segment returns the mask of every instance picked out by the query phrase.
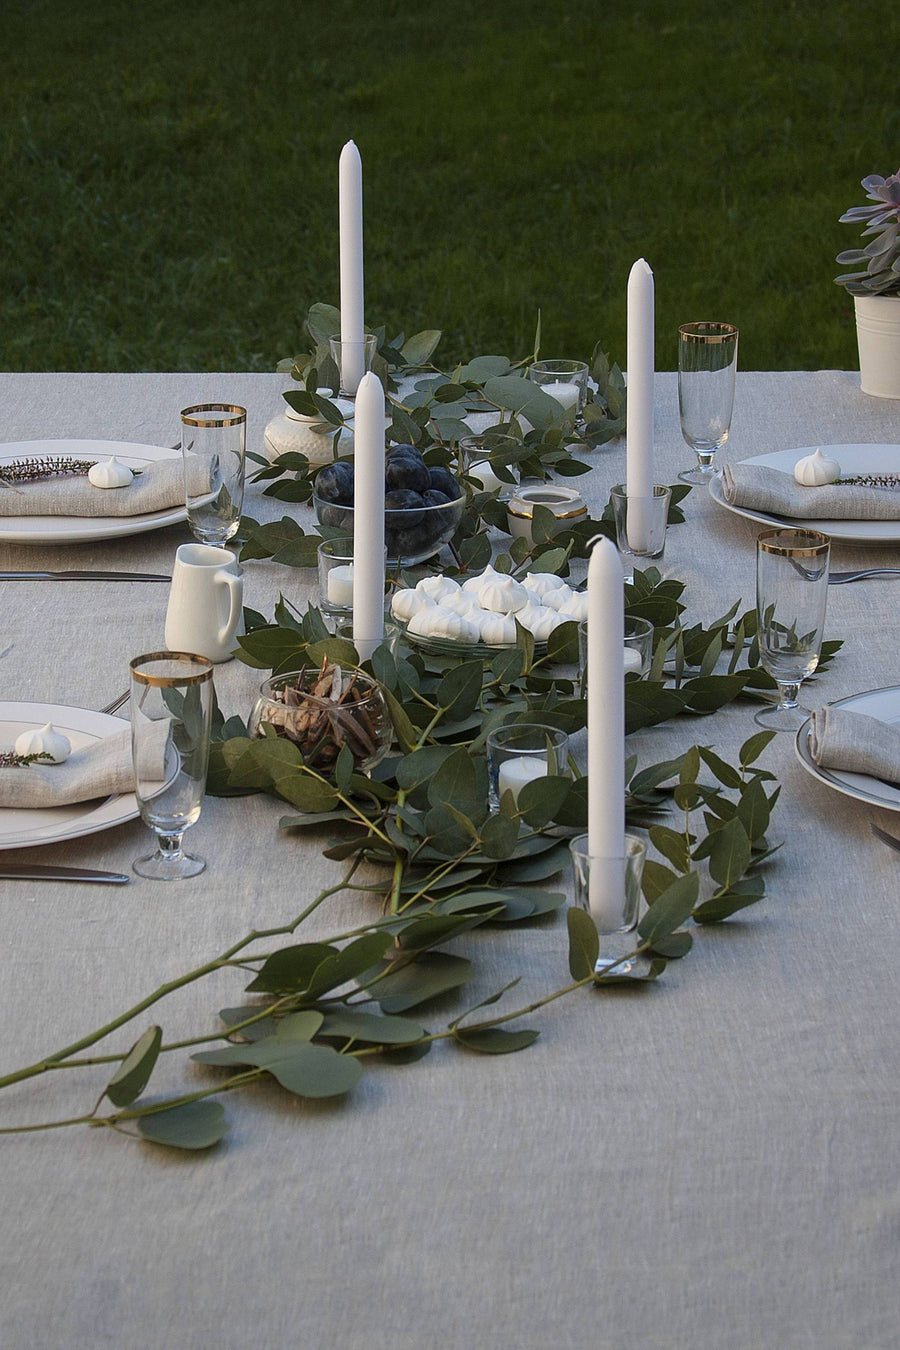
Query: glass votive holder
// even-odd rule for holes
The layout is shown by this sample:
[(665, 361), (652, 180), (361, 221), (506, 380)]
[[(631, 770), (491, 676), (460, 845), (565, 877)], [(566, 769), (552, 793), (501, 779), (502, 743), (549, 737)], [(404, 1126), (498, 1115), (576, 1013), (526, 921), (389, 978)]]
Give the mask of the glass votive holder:
[(353, 538), (341, 537), (321, 542), (317, 548), (318, 568), (318, 597), (320, 610), (327, 615), (344, 617), (352, 614), (353, 604)]
[(355, 398), (359, 383), (365, 373), (371, 370), (377, 350), (377, 337), (373, 334), (365, 334), (362, 341), (343, 341), (339, 335), (331, 336), (329, 340), (330, 353), (340, 375), (340, 396), (348, 398)]
[(671, 487), (655, 484), (651, 496), (628, 496), (625, 484), (612, 486), (610, 494), (614, 515), (618, 550), (623, 557), (657, 559), (664, 555), (667, 523), (671, 496)]
[[(602, 938), (613, 938), (609, 943), (601, 942), (601, 953), (594, 970), (599, 973), (615, 967), (616, 973), (626, 974), (634, 962), (624, 959), (631, 947), (630, 942), (616, 944), (615, 936), (633, 932), (639, 922), (641, 901), (641, 882), (646, 853), (645, 841), (627, 832), (624, 836), (624, 857), (610, 858), (591, 855), (587, 833), (574, 837), (569, 844), (574, 880), (574, 904), (590, 913)], [(617, 945), (623, 949), (617, 953)]]
[(568, 735), (556, 728), (536, 723), (518, 723), (499, 728), (489, 734), (486, 741), (489, 783), (489, 805), (496, 811), (506, 791), (512, 793), (514, 805), (518, 806), (519, 794), (528, 782), (542, 776), (568, 776), (567, 756), (568, 752)]
[(580, 417), (587, 397), (588, 367), (587, 362), (561, 359), (535, 361), (528, 369), (528, 378), (542, 387), (543, 391), (556, 400), (563, 407), (566, 422), (571, 425)]
[(511, 491), (511, 484), (502, 480), (495, 472), (490, 459), (494, 455), (499, 460), (511, 464), (521, 456), (523, 447), (521, 440), (507, 434), (488, 430), (480, 434), (461, 438), (458, 446), (461, 460), (460, 467), (465, 476), (478, 482), (482, 491), (497, 492), (501, 497)]
[[(626, 616), (624, 620), (623, 639), (623, 667), (625, 678), (631, 675), (637, 678), (643, 678), (649, 671), (652, 659), (654, 628), (650, 621), (640, 618)], [(587, 662), (588, 646), (587, 642), (588, 620), (583, 620), (578, 624), (579, 654), (579, 665), (582, 693), (586, 690)]]

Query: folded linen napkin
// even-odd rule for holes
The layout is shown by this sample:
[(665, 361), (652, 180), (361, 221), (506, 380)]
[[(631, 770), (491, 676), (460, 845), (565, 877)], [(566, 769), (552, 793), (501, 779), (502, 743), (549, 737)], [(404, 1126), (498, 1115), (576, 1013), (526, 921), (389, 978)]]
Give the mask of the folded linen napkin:
[(890, 783), (900, 783), (900, 726), (860, 713), (833, 707), (824, 707), (813, 712), (810, 721), (809, 748), (814, 761), (820, 768), (828, 768), (869, 775)]
[[(31, 764), (23, 767), (0, 767), (0, 808), (25, 809), (48, 808), (78, 803), (119, 793), (135, 791), (135, 780), (131, 744), (131, 728), (126, 728), (74, 752), (64, 763), (56, 765)], [(146, 753), (140, 764), (142, 779), (163, 781), (165, 777), (165, 755), (168, 742), (168, 721), (160, 720), (153, 729), (155, 734), (145, 739)]]
[[(103, 489), (93, 486), (86, 477), (67, 477), (10, 486), (0, 486), (0, 516), (32, 516), (119, 517), (154, 512), (182, 505), (185, 501), (183, 459), (179, 456), (151, 462), (126, 487)], [(198, 480), (190, 484), (192, 495), (199, 495), (208, 490), (208, 469), (197, 464)]]
[(722, 476), (723, 493), (726, 501), (731, 505), (774, 515), (805, 520), (821, 519), (875, 521), (900, 519), (900, 490), (868, 487), (837, 483), (818, 487), (808, 487), (797, 484), (793, 475), (761, 464), (739, 462), (725, 465)]

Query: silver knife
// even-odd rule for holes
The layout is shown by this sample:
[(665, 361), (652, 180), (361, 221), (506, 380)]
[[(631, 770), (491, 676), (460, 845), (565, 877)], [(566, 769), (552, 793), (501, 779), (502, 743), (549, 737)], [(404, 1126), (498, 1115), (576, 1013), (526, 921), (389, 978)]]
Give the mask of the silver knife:
[(35, 880), (48, 880), (94, 882), (109, 884), (126, 884), (131, 880), (128, 875), (91, 869), (29, 864), (0, 864), (0, 878)]
[(35, 579), (49, 579), (67, 581), (81, 581), (85, 580), (104, 581), (157, 582), (170, 583), (172, 579), (170, 575), (121, 572), (88, 571), (69, 570), (67, 571), (0, 571), (0, 580)]

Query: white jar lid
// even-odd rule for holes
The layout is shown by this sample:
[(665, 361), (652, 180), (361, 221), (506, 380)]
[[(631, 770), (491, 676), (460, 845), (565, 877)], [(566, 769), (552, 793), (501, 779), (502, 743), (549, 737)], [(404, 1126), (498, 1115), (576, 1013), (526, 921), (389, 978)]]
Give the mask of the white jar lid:
[(508, 515), (524, 519), (531, 519), (535, 506), (541, 506), (549, 509), (559, 520), (577, 518), (587, 513), (586, 504), (578, 492), (573, 489), (559, 486), (542, 484), (537, 486), (520, 488), (510, 499), (508, 505)]

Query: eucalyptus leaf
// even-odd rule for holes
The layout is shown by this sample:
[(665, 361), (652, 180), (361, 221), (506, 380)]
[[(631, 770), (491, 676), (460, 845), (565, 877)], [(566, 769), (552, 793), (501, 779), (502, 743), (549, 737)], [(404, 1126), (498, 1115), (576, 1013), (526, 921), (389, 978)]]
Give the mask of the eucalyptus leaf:
[(220, 1103), (207, 1099), (186, 1103), (139, 1117), (136, 1123), (141, 1134), (149, 1142), (185, 1150), (203, 1150), (216, 1144), (223, 1138), (227, 1131), (223, 1108)]
[(457, 1028), (454, 1033), (456, 1041), (468, 1049), (487, 1054), (501, 1054), (512, 1053), (526, 1048), (534, 1043), (540, 1034), (537, 1030), (527, 1029), (508, 1031), (496, 1026), (473, 1027)]
[(638, 933), (643, 940), (651, 945), (679, 929), (691, 916), (699, 894), (699, 875), (695, 871), (685, 876), (680, 877), (659, 896), (643, 916), (638, 926)]
[(246, 987), (249, 992), (261, 992), (277, 994), (301, 992), (305, 990), (314, 973), (322, 961), (338, 952), (336, 947), (322, 943), (305, 943), (283, 948), (273, 953), (266, 959), (254, 980)]
[(471, 963), (464, 958), (441, 952), (428, 952), (421, 955), (413, 962), (392, 970), (389, 963), (382, 968), (387, 974), (369, 989), (370, 996), (375, 998), (385, 1013), (400, 1013), (441, 996), (468, 982), (472, 977)]
[(158, 1058), (162, 1039), (162, 1029), (158, 1026), (150, 1026), (137, 1040), (114, 1073), (106, 1089), (106, 1095), (116, 1107), (128, 1106), (141, 1095), (149, 1080)]
[(569, 941), (569, 969), (573, 979), (577, 981), (586, 979), (593, 976), (600, 949), (599, 934), (594, 920), (586, 910), (573, 906), (567, 910), (567, 922)]
[(426, 1030), (419, 1024), (407, 1018), (341, 1009), (335, 1009), (327, 1013), (320, 1031), (320, 1036), (365, 1042), (369, 1044), (394, 1045), (404, 1045), (418, 1041), (427, 1034)]

